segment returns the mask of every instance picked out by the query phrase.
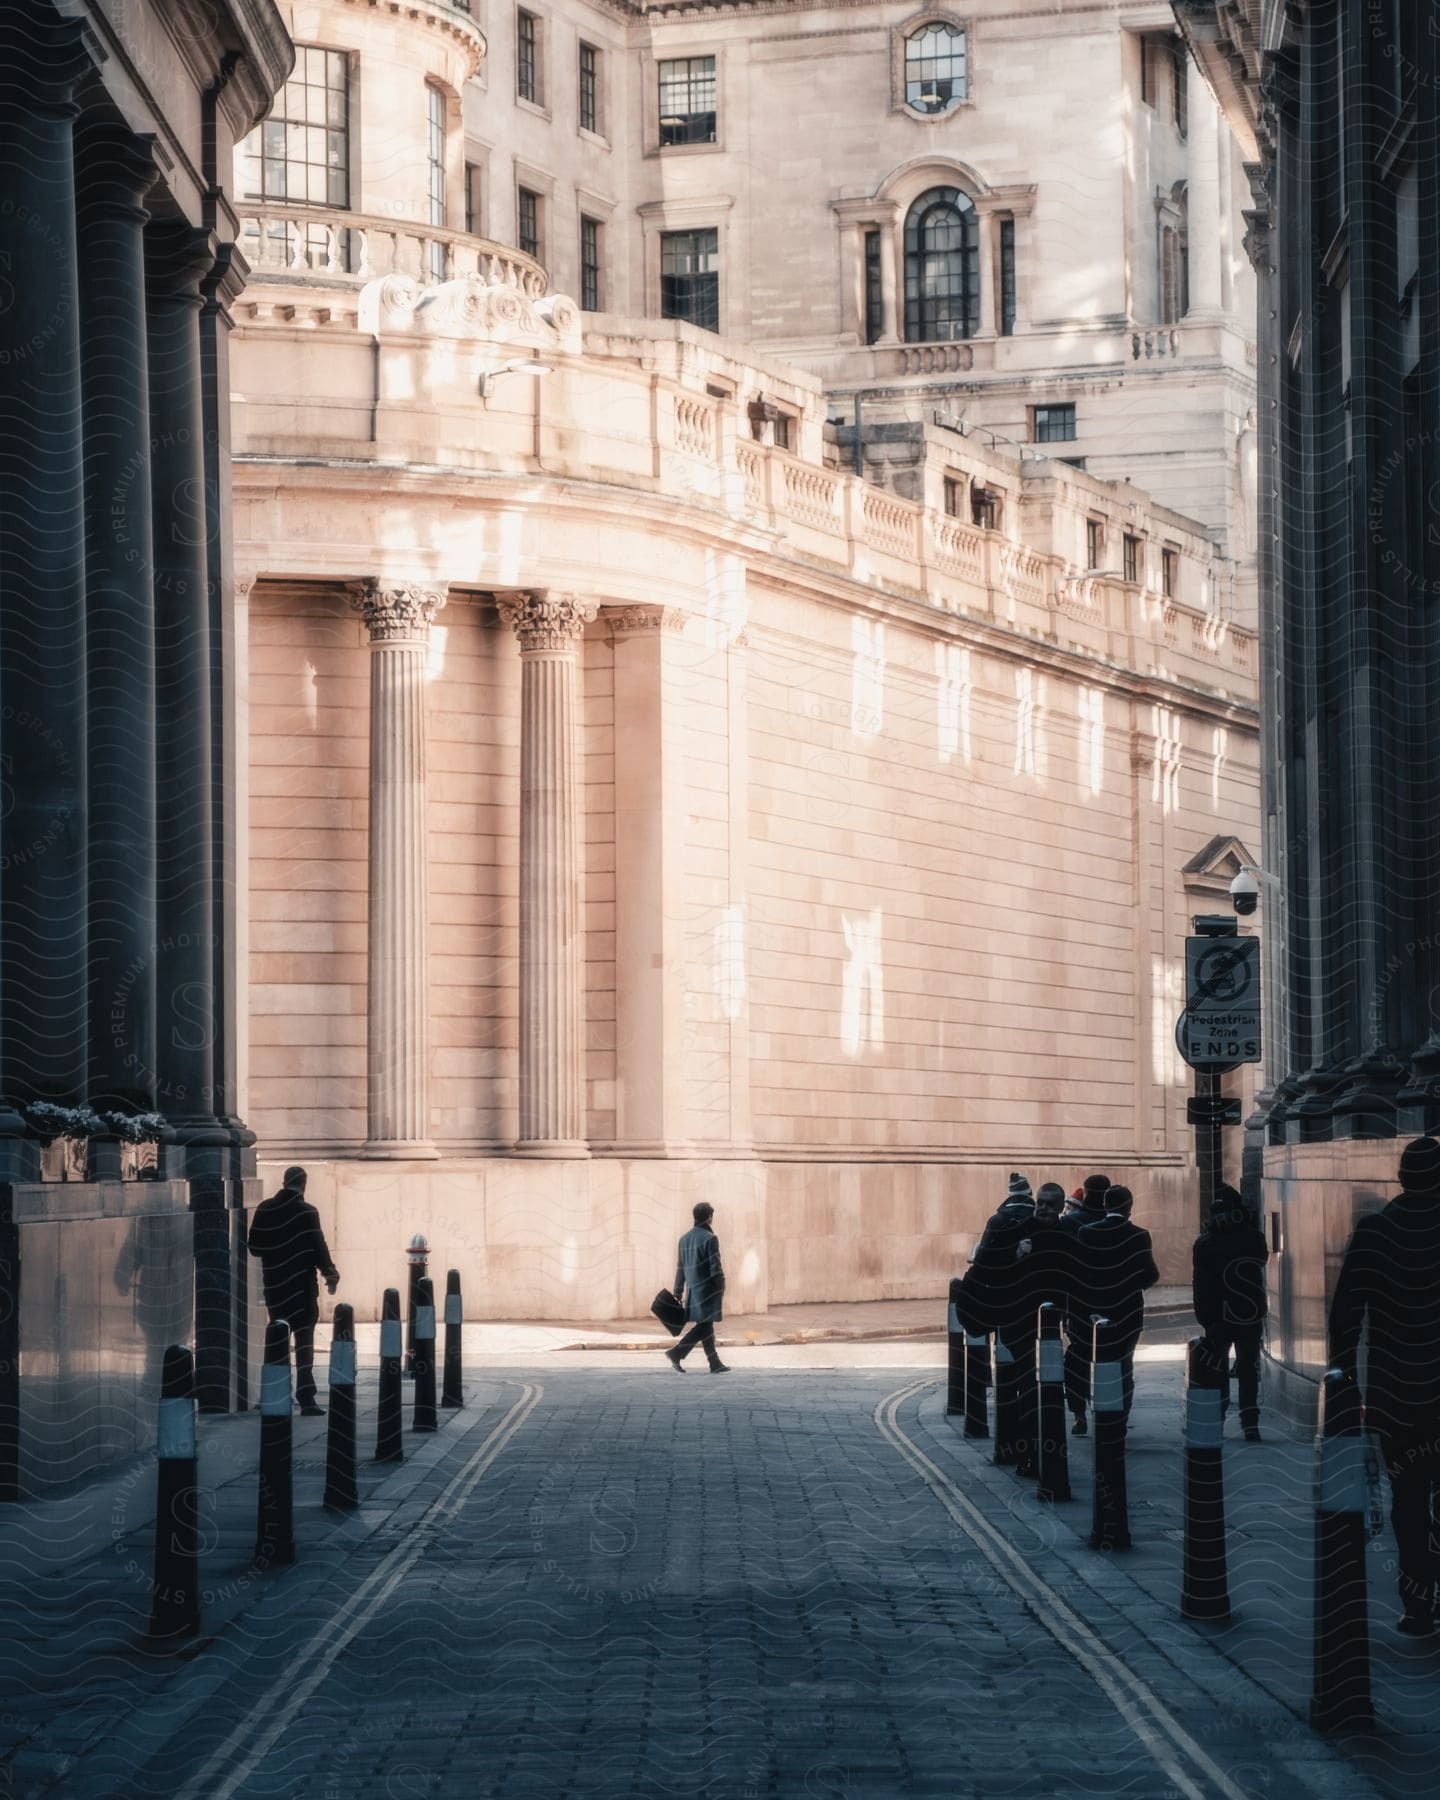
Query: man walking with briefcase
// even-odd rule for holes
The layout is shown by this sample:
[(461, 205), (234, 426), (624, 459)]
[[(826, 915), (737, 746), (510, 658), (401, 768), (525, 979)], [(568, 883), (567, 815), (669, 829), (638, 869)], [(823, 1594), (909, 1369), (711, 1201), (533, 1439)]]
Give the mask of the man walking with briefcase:
[(712, 1228), (713, 1208), (703, 1201), (693, 1207), (694, 1226), (680, 1238), (674, 1292), (677, 1302), (684, 1302), (685, 1316), (692, 1327), (666, 1355), (675, 1371), (684, 1373), (683, 1359), (697, 1343), (704, 1347), (711, 1373), (730, 1372), (720, 1360), (715, 1346), (714, 1325), (722, 1320), (722, 1301), (725, 1283), (717, 1239)]

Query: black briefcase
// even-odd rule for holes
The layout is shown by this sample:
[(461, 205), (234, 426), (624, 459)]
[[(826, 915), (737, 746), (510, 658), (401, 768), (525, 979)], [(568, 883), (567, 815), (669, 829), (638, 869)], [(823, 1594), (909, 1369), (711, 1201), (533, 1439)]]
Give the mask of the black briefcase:
[(687, 1323), (685, 1309), (669, 1289), (661, 1289), (652, 1303), (651, 1311), (674, 1337), (680, 1335)]

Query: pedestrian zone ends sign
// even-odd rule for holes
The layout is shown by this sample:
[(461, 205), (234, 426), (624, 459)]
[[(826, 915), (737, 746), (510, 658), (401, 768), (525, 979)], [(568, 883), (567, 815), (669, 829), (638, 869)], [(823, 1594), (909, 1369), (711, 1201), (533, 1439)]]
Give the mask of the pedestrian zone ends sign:
[(1186, 939), (1186, 1007), (1176, 1036), (1185, 1061), (1194, 1067), (1221, 1066), (1261, 1060), (1259, 938), (1194, 936)]

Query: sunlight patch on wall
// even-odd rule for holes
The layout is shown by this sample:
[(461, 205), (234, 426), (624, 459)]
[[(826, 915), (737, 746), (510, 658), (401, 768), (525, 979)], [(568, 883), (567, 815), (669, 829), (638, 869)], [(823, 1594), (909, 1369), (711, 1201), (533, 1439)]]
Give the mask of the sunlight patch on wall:
[(934, 648), (937, 684), (937, 736), (939, 755), (942, 762), (949, 762), (958, 752), (968, 764), (972, 756), (970, 711), (972, 690), (969, 650), (955, 645), (937, 643)]
[(714, 928), (713, 955), (713, 969), (715, 989), (724, 1016), (731, 1020), (741, 1017), (746, 997), (746, 975), (743, 907), (737, 903), (724, 909)]
[(739, 558), (708, 548), (705, 553), (705, 610), (702, 630), (704, 643), (708, 649), (724, 649), (733, 644), (745, 627), (748, 612), (744, 568)]
[(1182, 1005), (1182, 965), (1174, 959), (1168, 962), (1162, 955), (1153, 955), (1152, 961), (1152, 1077), (1158, 1087), (1174, 1086), (1181, 1080), (1179, 1055), (1174, 1038), (1175, 1027)]
[(856, 616), (852, 621), (852, 646), (853, 652), (851, 714), (851, 730), (855, 735), (869, 737), (879, 735), (883, 725), (884, 691), (886, 662), (884, 624)]
[(1212, 739), (1212, 769), (1211, 773), (1212, 809), (1218, 811), (1220, 807), (1220, 790), (1222, 777), (1225, 765), (1228, 742), (1228, 732), (1226, 728), (1218, 726), (1214, 728)]
[(866, 1046), (882, 1048), (884, 1043), (884, 1003), (882, 950), (882, 909), (875, 907), (865, 916), (841, 915), (847, 957), (842, 972), (841, 999), (841, 1045), (847, 1056), (858, 1056)]
[(1026, 667), (1015, 670), (1016, 697), (1017, 701), (1014, 773), (1035, 776), (1039, 774), (1042, 761), (1040, 714), (1044, 690), (1043, 677), (1038, 683), (1033, 669)]
[(444, 669), (448, 628), (438, 624), (432, 624), (426, 651), (425, 668), (425, 678), (427, 682), (436, 681), (442, 674)]
[(1152, 778), (1152, 802), (1160, 806), (1165, 816), (1178, 812), (1180, 801), (1180, 780), (1182, 765), (1182, 745), (1179, 719), (1170, 709), (1158, 705), (1152, 707), (1152, 730), (1154, 746), (1154, 758)]
[(1080, 719), (1080, 753), (1077, 763), (1077, 780), (1082, 790), (1092, 795), (1100, 794), (1103, 784), (1104, 737), (1105, 729), (1103, 690), (1081, 687), (1078, 693), (1078, 704)]

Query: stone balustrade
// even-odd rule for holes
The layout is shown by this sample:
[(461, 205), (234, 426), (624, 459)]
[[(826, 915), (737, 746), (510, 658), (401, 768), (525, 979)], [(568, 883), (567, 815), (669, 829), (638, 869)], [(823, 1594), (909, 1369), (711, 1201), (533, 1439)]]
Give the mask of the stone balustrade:
[(539, 262), (519, 250), (462, 232), (400, 219), (268, 201), (261, 207), (241, 207), (241, 249), (252, 269), (252, 283), (279, 278), (355, 288), (378, 277), (405, 274), (424, 286), (475, 275), (488, 286), (508, 286), (533, 299), (545, 295), (549, 279)]

